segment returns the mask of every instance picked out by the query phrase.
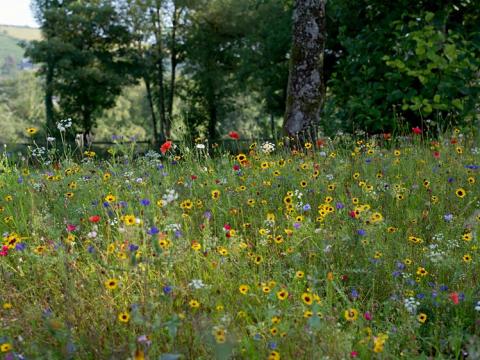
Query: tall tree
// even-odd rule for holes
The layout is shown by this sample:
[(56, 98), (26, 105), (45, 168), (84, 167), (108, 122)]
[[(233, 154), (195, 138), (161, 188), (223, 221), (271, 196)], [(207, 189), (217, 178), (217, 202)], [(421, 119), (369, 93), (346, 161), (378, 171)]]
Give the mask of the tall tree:
[(98, 0), (93, 2), (62, 2), (62, 6), (51, 10), (45, 18), (46, 26), (52, 26), (52, 35), (51, 42), (59, 46), (51, 46), (44, 40), (31, 43), (29, 53), (34, 61), (45, 63), (50, 58), (56, 59), (54, 77), (52, 85), (55, 92), (59, 98), (59, 103), (64, 115), (73, 118), (78, 129), (86, 134), (91, 132), (95, 124), (95, 117), (99, 115), (102, 110), (112, 107), (123, 86), (134, 83), (134, 75), (135, 62), (132, 53), (132, 40), (131, 35), (126, 26), (121, 22), (115, 7), (107, 0)]
[(291, 50), (288, 89), (284, 125), (284, 129), (287, 135), (298, 138), (315, 138), (316, 128), (319, 120), (321, 108), (324, 100), (325, 88), (323, 71), (324, 53), (326, 35), (325, 0), (295, 0), (293, 18), (293, 42)]

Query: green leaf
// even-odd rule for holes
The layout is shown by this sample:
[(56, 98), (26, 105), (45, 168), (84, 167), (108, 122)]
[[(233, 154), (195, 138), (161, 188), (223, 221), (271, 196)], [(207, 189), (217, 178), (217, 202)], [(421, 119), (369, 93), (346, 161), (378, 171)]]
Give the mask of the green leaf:
[(456, 99), (452, 100), (452, 105), (456, 107), (457, 109), (462, 110), (464, 109), (463, 103), (462, 103), (461, 99)]
[(425, 21), (430, 22), (432, 21), (435, 15), (435, 14), (431, 12), (427, 12), (425, 16)]

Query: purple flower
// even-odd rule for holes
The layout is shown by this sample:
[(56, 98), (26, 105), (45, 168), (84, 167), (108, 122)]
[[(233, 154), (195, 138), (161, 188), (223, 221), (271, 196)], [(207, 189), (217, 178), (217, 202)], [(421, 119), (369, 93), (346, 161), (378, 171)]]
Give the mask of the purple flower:
[(130, 244), (129, 246), (129, 250), (132, 252), (134, 252), (138, 250), (139, 248), (139, 246), (134, 244)]
[(210, 220), (212, 216), (212, 214), (210, 210), (206, 210), (208, 211), (205, 211), (203, 215), (205, 219), (206, 218), (208, 220)]
[(345, 207), (343, 203), (339, 202), (336, 203), (336, 208), (339, 209), (343, 209)]
[(18, 243), (17, 245), (16, 243), (15, 249), (18, 251), (22, 251), (26, 248), (26, 244), (24, 243)]
[(448, 286), (444, 285), (441, 285), (440, 288), (441, 291), (448, 291)]
[(444, 215), (444, 220), (447, 222), (451, 222), (453, 219), (453, 214), (449, 214), (451, 213)]
[(295, 229), (299, 229), (301, 227), (301, 223), (297, 222), (296, 221), (293, 225)]
[(95, 248), (91, 245), (90, 245), (87, 250), (88, 252), (92, 254), (93, 253), (95, 252)]
[(163, 287), (163, 291), (165, 295), (171, 294), (170, 293), (173, 291), (173, 287), (168, 285), (167, 285)]
[(362, 236), (366, 235), (366, 231), (363, 229), (359, 229), (358, 231), (357, 229), (357, 234), (361, 236)]
[(310, 204), (305, 204), (303, 207), (303, 211), (307, 211), (311, 210), (311, 208)]
[(175, 237), (178, 238), (182, 237), (183, 234), (182, 233), (180, 230), (176, 230), (174, 233)]
[(18, 176), (17, 182), (20, 184), (24, 183), (23, 182), (23, 178), (20, 176), (19, 178)]
[(359, 295), (358, 291), (354, 288), (353, 287), (350, 294), (353, 299), (357, 299), (359, 296)]
[(141, 205), (146, 206), (150, 205), (150, 200), (148, 199), (143, 199), (140, 201)]
[(154, 235), (159, 233), (159, 229), (157, 227), (153, 226), (146, 232), (150, 235)]

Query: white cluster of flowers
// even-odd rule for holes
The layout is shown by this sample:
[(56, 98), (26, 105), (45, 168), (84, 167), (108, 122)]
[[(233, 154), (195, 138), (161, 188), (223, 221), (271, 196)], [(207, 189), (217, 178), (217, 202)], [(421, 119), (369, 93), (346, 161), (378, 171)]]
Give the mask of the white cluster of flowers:
[(60, 132), (64, 132), (69, 128), (72, 126), (72, 122), (71, 118), (67, 118), (67, 119), (60, 120), (57, 124), (57, 128)]
[(38, 148), (34, 148), (31, 153), (33, 157), (40, 158), (44, 156), (46, 152), (46, 151), (45, 147), (36, 147)]
[(477, 301), (476, 305), (474, 309), (478, 312), (480, 312), (480, 301)]
[(415, 314), (417, 310), (417, 308), (420, 304), (414, 297), (411, 297), (404, 299), (404, 305), (408, 312), (412, 314)]
[(188, 285), (196, 290), (203, 288), (207, 286), (201, 279), (193, 279)]
[(438, 244), (432, 244), (427, 248), (429, 248), (429, 252), (428, 252), (427, 256), (432, 262), (437, 263), (444, 259), (445, 255), (445, 252), (439, 249), (439, 248)]
[(165, 202), (165, 206), (166, 205), (178, 199), (178, 193), (174, 192), (176, 191), (172, 189), (170, 189), (162, 196), (162, 200)]
[(275, 149), (275, 145), (274, 144), (267, 141), (261, 145), (261, 149), (264, 154), (268, 154), (272, 153)]

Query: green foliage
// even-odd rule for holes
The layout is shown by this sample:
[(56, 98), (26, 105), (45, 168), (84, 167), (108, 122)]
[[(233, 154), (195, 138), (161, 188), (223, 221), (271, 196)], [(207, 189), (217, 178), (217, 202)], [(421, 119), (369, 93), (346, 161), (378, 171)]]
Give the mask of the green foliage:
[(25, 128), (32, 126), (41, 126), (44, 115), (44, 107), (42, 101), (42, 89), (38, 78), (36, 78), (33, 72), (20, 72), (15, 75), (7, 78), (0, 79), (0, 124), (2, 124), (2, 129), (0, 132), (0, 143), (8, 143), (25, 139)]
[(133, 84), (132, 69), (135, 65), (130, 47), (131, 37), (126, 26), (122, 24), (116, 10), (109, 1), (99, 1), (88, 5), (81, 2), (68, 2), (62, 6), (54, 6), (46, 9), (43, 15), (45, 19), (44, 31), (46, 36), (45, 40), (32, 42), (28, 49), (27, 53), (34, 61), (45, 63), (44, 72), (54, 68), (55, 74), (52, 85), (54, 93), (58, 96), (63, 117), (71, 117), (77, 125), (78, 130), (89, 133), (95, 124), (95, 119), (103, 110), (114, 106), (116, 97), (121, 93), (122, 86)]
[[(328, 3), (330, 42), (328, 46), (326, 71), (329, 75), (329, 92), (325, 112), (325, 127), (334, 130), (339, 127), (349, 130), (361, 129), (373, 132), (394, 131), (399, 127), (398, 118), (402, 119), (412, 126), (418, 125), (424, 120), (429, 119), (437, 122), (440, 128), (453, 124), (472, 124), (476, 119), (479, 100), (479, 83), (478, 79), (480, 47), (480, 36), (477, 24), (480, 18), (480, 13), (473, 1), (463, 1), (459, 4), (449, 0), (442, 3), (405, 1), (393, 10), (381, 1), (368, 1), (368, 5), (338, 0)], [(350, 13), (362, 14), (352, 19)]]
[(406, 26), (401, 22), (391, 23), (398, 32), (397, 38), (405, 40), (396, 44), (396, 54), (391, 57), (387, 55), (383, 58), (393, 71), (386, 73), (386, 79), (394, 82), (399, 86), (390, 96), (396, 101), (402, 101), (402, 111), (410, 110), (428, 116), (451, 119), (454, 124), (460, 123), (465, 124), (475, 119), (480, 93), (480, 81), (475, 80), (480, 69), (480, 62), (473, 41), (466, 40), (462, 34), (454, 30), (450, 30), (446, 33), (434, 23), (434, 14), (428, 11), (424, 17), (425, 21), (411, 20)]

